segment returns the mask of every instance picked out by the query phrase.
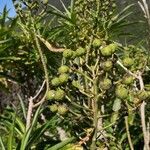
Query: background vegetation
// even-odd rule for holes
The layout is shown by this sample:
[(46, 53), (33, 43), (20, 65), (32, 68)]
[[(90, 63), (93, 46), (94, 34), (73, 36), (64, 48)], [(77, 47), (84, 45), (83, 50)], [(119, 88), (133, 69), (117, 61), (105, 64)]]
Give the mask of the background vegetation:
[[(118, 7), (121, 1), (107, 0), (75, 0), (69, 0), (69, 8), (61, 0), (61, 11), (47, 1), (13, 0), (17, 15), (15, 18), (8, 18), (8, 11), (5, 7), (0, 17), (0, 92), (1, 99), (0, 132), (0, 146), (2, 150), (29, 150), (33, 149), (38, 150), (83, 150), (129, 150), (141, 150), (139, 149), (149, 150), (149, 141), (150, 128), (149, 111), (150, 107), (149, 103), (150, 95), (149, 64), (149, 56), (150, 41), (149, 37), (150, 19), (148, 4), (143, 0), (132, 4), (130, 0)], [(138, 6), (141, 11), (139, 17), (135, 19), (135, 11)]]

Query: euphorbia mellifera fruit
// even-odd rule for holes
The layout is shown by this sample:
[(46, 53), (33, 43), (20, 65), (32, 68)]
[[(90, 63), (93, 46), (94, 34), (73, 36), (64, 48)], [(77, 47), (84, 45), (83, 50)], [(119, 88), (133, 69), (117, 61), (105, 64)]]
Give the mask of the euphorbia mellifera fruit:
[(112, 61), (110, 60), (108, 60), (104, 62), (103, 61), (102, 66), (103, 70), (108, 71), (112, 69), (113, 65)]
[(60, 83), (60, 81), (58, 77), (56, 77), (51, 80), (51, 84), (54, 86), (58, 86)]
[(112, 85), (112, 81), (110, 79), (106, 78), (104, 80), (100, 82), (100, 88), (104, 90), (108, 90)]
[(63, 57), (67, 58), (71, 58), (73, 55), (73, 51), (69, 49), (65, 49), (67, 50), (64, 50), (63, 55)]
[(101, 52), (103, 56), (110, 56), (117, 50), (118, 46), (117, 44), (113, 43), (111, 44), (110, 44), (105, 47), (101, 49)]
[(114, 43), (110, 44), (109, 46), (113, 54), (117, 49), (118, 47), (118, 44)]
[(128, 57), (125, 57), (123, 60), (123, 64), (125, 67), (129, 67), (133, 65), (134, 62), (132, 58)]
[(57, 100), (62, 100), (64, 98), (65, 94), (65, 92), (61, 89), (57, 89), (59, 90), (56, 90), (54, 98)]
[(101, 49), (101, 54), (104, 56), (111, 56), (112, 55), (112, 51), (110, 47), (108, 46), (105, 47)]
[(67, 114), (65, 113), (68, 111), (67, 107), (63, 105), (59, 105), (58, 108), (58, 113), (61, 115)]
[(123, 78), (123, 83), (127, 85), (129, 85), (133, 83), (134, 79), (134, 77), (132, 76), (127, 76)]
[(47, 100), (51, 100), (54, 99), (55, 94), (55, 90), (49, 90), (47, 93), (46, 98)]
[(69, 67), (65, 65), (62, 65), (62, 66), (58, 68), (58, 72), (61, 74), (69, 72)]
[(66, 83), (68, 81), (69, 77), (69, 75), (65, 73), (64, 73), (60, 75), (59, 78), (60, 83)]
[(80, 47), (76, 50), (76, 56), (81, 56), (85, 54), (86, 50), (84, 48)]
[(149, 92), (148, 92), (144, 90), (140, 91), (138, 91), (137, 96), (140, 100), (145, 100), (149, 98), (150, 96)]
[(73, 86), (77, 88), (81, 88), (81, 86), (79, 82), (80, 81), (77, 81), (73, 80), (72, 83)]
[(93, 41), (92, 46), (96, 48), (101, 46), (102, 44), (102, 40), (101, 40), (97, 38), (96, 37)]
[(128, 96), (128, 90), (123, 86), (118, 86), (116, 90), (116, 96), (121, 99), (126, 99)]
[(58, 110), (58, 106), (55, 104), (53, 104), (49, 106), (50, 111), (52, 112), (56, 112)]

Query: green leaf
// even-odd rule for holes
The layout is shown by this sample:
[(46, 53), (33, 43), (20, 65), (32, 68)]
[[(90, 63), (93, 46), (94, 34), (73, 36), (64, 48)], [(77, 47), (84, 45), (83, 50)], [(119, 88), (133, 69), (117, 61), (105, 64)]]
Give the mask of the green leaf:
[(1, 150), (6, 150), (6, 147), (5, 149), (4, 143), (1, 136), (0, 135), (0, 140)]
[(48, 150), (57, 150), (72, 142), (74, 139), (75, 141), (75, 137), (73, 137), (68, 139), (67, 139), (59, 143), (54, 146), (47, 149)]
[[(15, 122), (18, 126), (20, 131), (23, 133), (25, 133), (25, 125), (24, 124), (20, 118), (16, 116), (15, 118)], [(14, 112), (12, 115), (14, 116)]]
[(28, 144), (29, 139), (32, 134), (33, 129), (35, 126), (37, 122), (39, 114), (41, 110), (41, 104), (36, 111), (32, 121), (31, 125), (27, 131), (25, 133), (21, 142), (21, 148), (19, 149), (23, 150), (27, 148), (26, 147)]
[(3, 44), (11, 40), (9, 39), (5, 40), (1, 40), (0, 43), (1, 44)]
[(27, 148), (27, 149), (31, 147), (31, 146), (37, 142), (38, 142), (39, 139), (46, 130), (47, 129), (49, 128), (50, 130), (50, 128), (55, 126), (57, 121), (57, 116), (55, 116), (52, 118), (43, 125), (35, 130), (32, 134), (28, 143)]
[(0, 25), (2, 28), (5, 27), (6, 20), (8, 15), (8, 13), (6, 5), (5, 5), (3, 10), (2, 15), (0, 19)]
[(22, 60), (20, 59), (22, 58), (13, 56), (10, 56), (6, 57), (0, 57), (0, 60), (16, 60), (14, 61), (18, 60)]
[[(2, 116), (0, 117), (1, 125), (7, 129), (9, 131), (11, 131), (12, 123), (12, 119), (9, 118), (4, 116)], [(14, 130), (20, 139), (22, 138), (23, 134), (17, 126), (14, 126)]]
[(66, 12), (68, 17), (71, 18), (71, 14), (67, 8), (62, 1), (63, 0), (60, 0), (61, 3), (63, 7)]
[(136, 4), (131, 4), (126, 7), (112, 19), (115, 21), (118, 21), (118, 18), (122, 16), (123, 15), (124, 17), (124, 15), (127, 11), (128, 10), (133, 6)]
[(16, 116), (16, 112), (13, 117), (13, 118), (10, 128), (8, 140), (8, 150), (12, 150), (13, 148), (14, 136), (15, 124)]
[(20, 95), (18, 93), (17, 95), (21, 105), (22, 110), (24, 117), (25, 120), (27, 116), (26, 117), (27, 114), (25, 105)]

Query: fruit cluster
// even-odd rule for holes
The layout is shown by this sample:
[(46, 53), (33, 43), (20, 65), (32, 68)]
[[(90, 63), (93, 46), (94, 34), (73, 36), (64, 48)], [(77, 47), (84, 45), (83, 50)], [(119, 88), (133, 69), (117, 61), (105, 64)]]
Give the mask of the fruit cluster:
[(69, 67), (65, 65), (61, 66), (58, 70), (59, 76), (52, 79), (51, 81), (51, 85), (56, 87), (63, 84), (67, 82), (69, 77), (68, 73), (69, 71)]
[[(131, 103), (131, 98), (129, 97), (133, 97), (132, 103), (134, 104), (138, 102), (133, 100), (135, 99), (139, 99), (139, 102), (146, 100), (150, 98), (150, 92), (144, 89), (141, 91), (142, 90), (137, 90), (138, 88), (138, 81), (133, 74), (136, 74), (140, 70), (142, 70), (147, 58), (143, 56), (145, 56), (145, 54), (143, 50), (135, 47), (136, 46), (129, 45), (129, 47), (123, 47), (123, 46), (116, 43), (113, 43), (109, 41), (104, 41), (101, 39), (96, 38), (93, 40), (92, 47), (94, 52), (97, 51), (95, 59), (99, 57), (100, 61), (99, 62), (100, 69), (99, 67), (99, 92), (103, 92), (102, 97), (105, 99), (112, 99), (117, 98), (124, 101), (130, 101)], [(121, 66), (116, 62), (120, 61), (122, 65)], [(140, 56), (142, 58), (142, 62), (140, 58)], [(132, 72), (131, 74), (129, 73)]]
[(86, 49), (81, 47), (80, 47), (75, 51), (73, 51), (69, 49), (64, 50), (63, 55), (63, 57), (67, 59), (72, 59), (70, 58), (75, 59), (77, 57), (81, 57), (82, 56), (86, 53)]
[(65, 105), (61, 105), (53, 104), (49, 106), (50, 111), (54, 113), (58, 112), (58, 114), (63, 115), (65, 115), (68, 110), (68, 109)]
[(52, 90), (49, 90), (47, 93), (46, 99), (50, 101), (51, 102), (53, 103), (49, 106), (49, 107), (52, 112), (57, 112), (58, 110), (58, 113), (62, 115), (66, 113), (68, 111), (67, 107), (61, 104), (60, 106), (59, 102), (60, 104), (65, 97), (65, 90), (64, 92), (63, 87), (67, 82), (69, 78), (69, 70), (70, 70), (68, 66), (64, 65), (63, 65), (58, 68), (58, 75), (60, 76), (56, 77), (55, 77), (51, 80)]

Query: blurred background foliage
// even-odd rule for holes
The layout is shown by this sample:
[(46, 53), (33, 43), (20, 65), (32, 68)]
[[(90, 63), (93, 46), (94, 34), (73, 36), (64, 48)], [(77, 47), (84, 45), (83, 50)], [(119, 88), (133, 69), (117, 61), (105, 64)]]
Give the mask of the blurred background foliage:
[[(98, 149), (110, 149), (114, 150), (133, 149), (143, 149), (144, 140), (139, 111), (139, 106), (143, 101), (147, 101), (146, 110), (146, 121), (149, 125), (149, 93), (146, 93), (146, 98), (141, 100), (137, 97), (137, 93), (143, 98), (145, 94), (141, 96), (139, 88), (140, 86), (137, 79), (133, 79), (135, 84), (127, 85), (122, 85), (129, 90), (129, 95), (127, 101), (116, 99), (115, 91), (117, 86), (123, 83), (122, 79), (127, 76), (127, 72), (116, 64), (118, 60), (122, 62), (126, 56), (134, 59), (134, 63), (132, 67), (127, 68), (134, 73), (141, 71), (145, 85), (144, 91), (149, 92), (150, 88), (149, 71), (149, 48), (148, 25), (136, 0), (126, 0), (122, 1), (106, 0), (99, 1), (95, 0), (79, 0), (75, 1), (71, 0), (44, 0), (40, 1), (20, 0), (13, 0), (14, 6), (16, 10), (17, 16), (13, 18), (8, 18), (8, 11), (5, 7), (0, 17), (0, 108), (1, 112), (0, 119), (0, 145), (2, 150), (23, 149), (55, 150), (60, 149), (76, 150), (89, 149), (93, 150)], [(93, 96), (94, 82), (93, 67), (97, 68), (98, 64), (102, 68), (98, 69), (100, 78), (98, 90), (102, 95), (96, 95), (101, 97), (101, 101), (99, 101), (93, 106), (94, 100)], [(97, 50), (102, 48), (111, 44), (117, 44), (117, 51), (110, 56), (104, 57), (102, 51)], [(111, 79), (114, 84), (110, 90), (101, 80), (105, 77)], [(113, 71), (107, 70), (103, 66), (107, 60), (112, 62)], [(64, 65), (68, 66), (70, 71), (60, 71), (60, 67)], [(61, 78), (65, 82), (59, 85), (57, 77)], [(33, 107), (30, 111), (30, 101), (33, 97)], [(47, 94), (47, 90), (49, 95), (46, 101), (41, 101)], [(103, 119), (99, 121), (100, 125), (95, 125), (98, 117)], [(95, 39), (100, 39), (100, 43), (92, 44)], [(65, 73), (65, 76), (61, 76), (61, 72)], [(95, 126), (100, 127), (99, 132)], [(85, 56), (85, 48), (88, 52)], [(42, 90), (39, 90), (44, 82)], [(65, 53), (61, 51), (70, 50)], [(39, 101), (40, 105), (35, 106)], [(71, 54), (76, 54), (69, 58)], [(53, 96), (57, 93), (57, 98)], [(102, 90), (101, 86), (106, 87)], [(138, 88), (139, 92), (135, 93)], [(90, 49), (94, 51), (90, 53)], [(39, 91), (39, 95), (35, 96)]]

